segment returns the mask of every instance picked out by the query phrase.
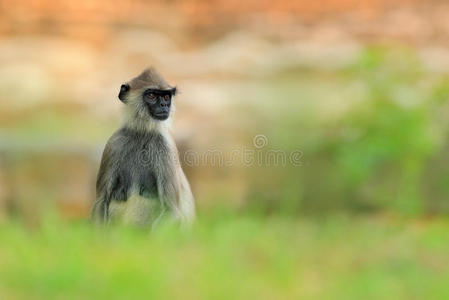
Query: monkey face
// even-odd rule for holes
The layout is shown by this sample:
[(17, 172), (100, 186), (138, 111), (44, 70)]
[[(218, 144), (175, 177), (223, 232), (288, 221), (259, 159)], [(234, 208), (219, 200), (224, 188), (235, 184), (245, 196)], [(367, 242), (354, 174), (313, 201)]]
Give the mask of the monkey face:
[(175, 93), (176, 89), (174, 88), (169, 90), (149, 89), (145, 90), (142, 97), (145, 104), (151, 117), (155, 119), (160, 121), (168, 119), (170, 112), (172, 98)]
[(119, 95), (120, 100), (128, 105), (131, 105), (135, 111), (141, 112), (139, 114), (143, 117), (142, 113), (145, 111), (149, 114), (150, 117), (154, 119), (159, 121), (163, 121), (169, 118), (173, 98), (176, 93), (176, 87), (174, 88), (163, 89), (151, 88), (146, 89), (138, 94), (132, 93), (129, 84), (122, 84)]
[(127, 107), (127, 118), (126, 122), (137, 128), (148, 128), (162, 121), (169, 119), (171, 111), (173, 111), (172, 102), (177, 90), (176, 87), (170, 86), (158, 72), (153, 68), (148, 68), (138, 76), (126, 83), (121, 85), (118, 97)]

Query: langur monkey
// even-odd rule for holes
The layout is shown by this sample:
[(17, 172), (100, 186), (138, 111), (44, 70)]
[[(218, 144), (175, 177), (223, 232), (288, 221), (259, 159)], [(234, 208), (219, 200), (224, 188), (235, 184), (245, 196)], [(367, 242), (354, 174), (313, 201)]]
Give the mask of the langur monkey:
[(96, 200), (92, 209), (92, 218), (95, 222), (104, 223), (119, 223), (153, 227), (162, 219), (169, 218), (177, 220), (182, 224), (190, 224), (195, 216), (194, 199), (189, 184), (180, 164), (178, 152), (174, 141), (170, 133), (171, 118), (174, 110), (174, 98), (177, 92), (176, 87), (170, 86), (160, 74), (153, 68), (148, 68), (138, 76), (121, 86), (118, 97), (125, 105), (125, 124), (113, 134), (106, 144), (102, 157), (96, 183)]

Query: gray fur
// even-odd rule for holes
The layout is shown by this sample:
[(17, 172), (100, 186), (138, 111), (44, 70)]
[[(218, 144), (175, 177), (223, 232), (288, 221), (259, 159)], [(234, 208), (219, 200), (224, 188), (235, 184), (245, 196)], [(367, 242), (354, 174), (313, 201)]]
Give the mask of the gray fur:
[(169, 132), (172, 112), (169, 119), (165, 121), (159, 121), (151, 117), (142, 102), (142, 93), (146, 88), (168, 89), (172, 88), (155, 69), (150, 68), (129, 82), (130, 89), (126, 97), (126, 117), (124, 126), (116, 131), (109, 140), (104, 150), (96, 183), (97, 196), (92, 211), (92, 218), (99, 222), (111, 222), (115, 221), (140, 225), (156, 224), (165, 215), (169, 215), (184, 223), (190, 223), (194, 217), (194, 202), (188, 182), (181, 168), (175, 144)]
[(163, 90), (172, 88), (159, 73), (155, 68), (151, 67), (146, 69), (139, 75), (133, 79), (129, 83), (131, 90), (138, 90), (144, 88), (154, 88)]

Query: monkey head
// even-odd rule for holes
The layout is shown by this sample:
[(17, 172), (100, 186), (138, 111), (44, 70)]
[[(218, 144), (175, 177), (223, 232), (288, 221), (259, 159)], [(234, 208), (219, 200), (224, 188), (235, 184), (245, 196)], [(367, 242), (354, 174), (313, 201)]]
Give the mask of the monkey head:
[(172, 101), (176, 93), (176, 87), (170, 86), (160, 74), (153, 68), (148, 68), (141, 73), (141, 74), (130, 81), (121, 85), (120, 91), (118, 97), (123, 102), (127, 105), (128, 110), (131, 114), (130, 118), (134, 118), (133, 122), (140, 122), (163, 121), (169, 118), (173, 106)]

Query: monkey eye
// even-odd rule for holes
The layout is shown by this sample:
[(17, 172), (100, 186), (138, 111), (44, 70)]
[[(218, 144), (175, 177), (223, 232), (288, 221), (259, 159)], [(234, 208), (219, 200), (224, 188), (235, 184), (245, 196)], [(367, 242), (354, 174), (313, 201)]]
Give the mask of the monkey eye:
[(149, 96), (149, 98), (153, 100), (154, 98), (155, 100), (155, 96), (156, 97), (154, 93), (150, 93)]
[(170, 95), (166, 95), (164, 96), (165, 100), (169, 100), (170, 99)]

